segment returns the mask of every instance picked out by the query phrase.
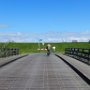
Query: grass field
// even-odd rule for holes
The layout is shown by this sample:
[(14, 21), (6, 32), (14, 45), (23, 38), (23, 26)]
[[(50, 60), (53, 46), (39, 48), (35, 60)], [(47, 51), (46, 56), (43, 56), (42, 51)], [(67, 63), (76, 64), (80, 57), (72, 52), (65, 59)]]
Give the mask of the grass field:
[[(0, 47), (4, 47), (13, 48), (19, 48), (20, 49), (20, 53), (33, 53), (42, 52), (46, 52), (42, 50), (36, 50), (39, 48), (39, 44), (37, 43), (19, 43), (11, 42), (9, 43), (0, 43)], [(90, 43), (86, 42), (80, 42), (74, 43), (70, 42), (72, 43), (51, 43), (51, 45), (56, 47), (56, 52), (64, 52), (64, 49), (67, 48), (90, 48)], [(47, 43), (45, 43), (44, 47), (41, 43), (40, 46), (41, 48), (45, 48), (45, 47)]]

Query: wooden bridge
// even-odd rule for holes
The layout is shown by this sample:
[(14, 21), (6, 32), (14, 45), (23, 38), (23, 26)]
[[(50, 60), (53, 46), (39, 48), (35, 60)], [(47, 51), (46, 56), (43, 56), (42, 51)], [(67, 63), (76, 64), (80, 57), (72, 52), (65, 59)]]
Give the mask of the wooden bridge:
[[(37, 54), (26, 55), (25, 57), (21, 58), (19, 58), (13, 62), (8, 63), (0, 68), (0, 90), (90, 90), (90, 65), (88, 65), (82, 62), (68, 56), (61, 54), (55, 54), (57, 55), (52, 54), (49, 56), (46, 55), (46, 53), (35, 53)], [(13, 59), (18, 58), (15, 55)], [(1, 66), (3, 64), (1, 63), (0, 63)], [(7, 59), (10, 60), (10, 58)]]

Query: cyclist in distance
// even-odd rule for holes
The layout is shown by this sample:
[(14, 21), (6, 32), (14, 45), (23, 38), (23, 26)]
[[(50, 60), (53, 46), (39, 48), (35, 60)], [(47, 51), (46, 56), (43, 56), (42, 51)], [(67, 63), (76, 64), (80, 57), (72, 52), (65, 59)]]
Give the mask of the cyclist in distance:
[(47, 50), (47, 55), (49, 56), (51, 52), (51, 44), (47, 44), (46, 48)]

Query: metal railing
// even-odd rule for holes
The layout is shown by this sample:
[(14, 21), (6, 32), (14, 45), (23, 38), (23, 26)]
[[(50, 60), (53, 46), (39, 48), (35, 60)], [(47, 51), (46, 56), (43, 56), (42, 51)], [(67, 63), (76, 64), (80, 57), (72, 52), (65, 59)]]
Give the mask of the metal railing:
[(4, 43), (0, 43), (0, 59), (2, 57), (6, 57), (16, 55), (20, 54), (19, 53), (19, 49), (17, 48), (9, 48), (10, 43), (13, 43), (11, 42), (8, 42)]
[(80, 48), (66, 48), (65, 50), (65, 54), (69, 55), (70, 56), (83, 61), (86, 62), (90, 63), (90, 49)]
[(16, 55), (20, 54), (19, 53), (19, 49), (17, 48), (0, 48), (0, 57), (6, 57)]

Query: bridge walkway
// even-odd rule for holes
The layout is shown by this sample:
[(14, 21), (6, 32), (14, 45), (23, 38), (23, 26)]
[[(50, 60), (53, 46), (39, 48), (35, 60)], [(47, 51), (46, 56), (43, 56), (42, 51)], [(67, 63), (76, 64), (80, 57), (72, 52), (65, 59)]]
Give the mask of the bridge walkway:
[(64, 62), (61, 59), (54, 55), (46, 56), (46, 54), (44, 53), (40, 54), (35, 54), (29, 55), (25, 57), (21, 58), (16, 61), (9, 64), (1, 68), (0, 69), (0, 90), (90, 90), (90, 87), (78, 74)]

